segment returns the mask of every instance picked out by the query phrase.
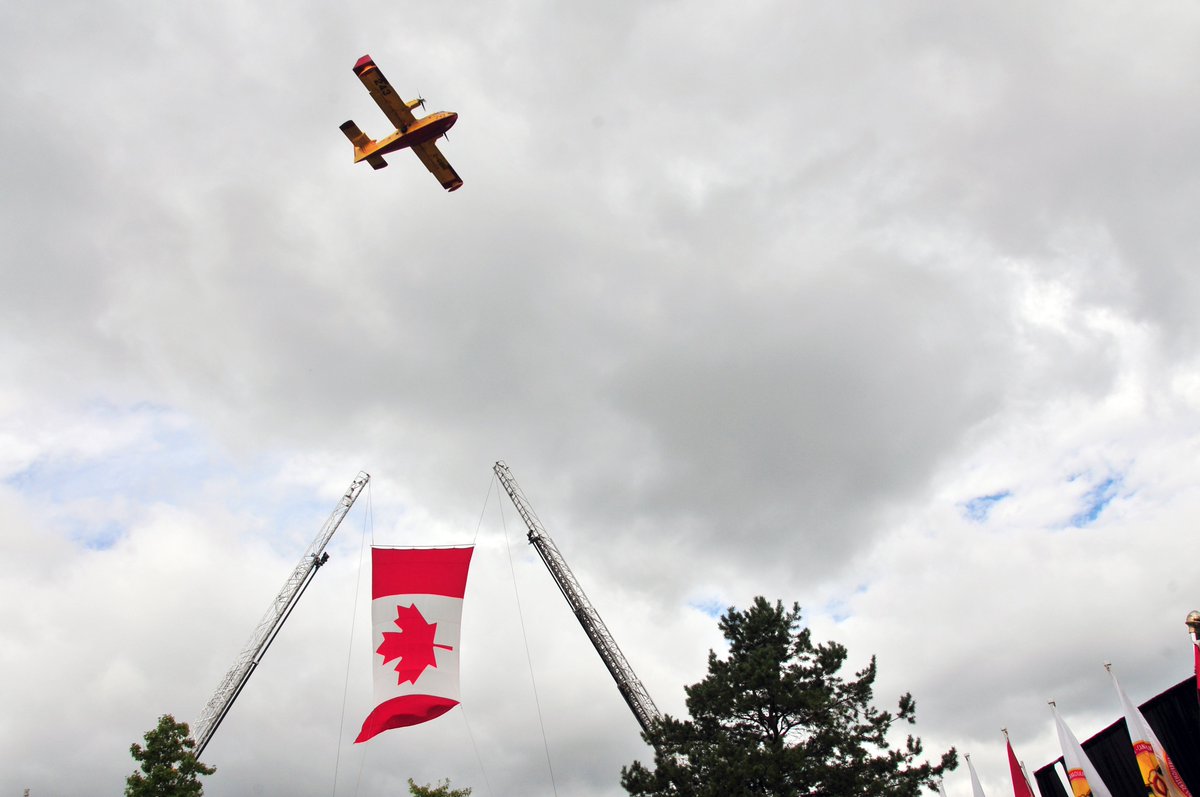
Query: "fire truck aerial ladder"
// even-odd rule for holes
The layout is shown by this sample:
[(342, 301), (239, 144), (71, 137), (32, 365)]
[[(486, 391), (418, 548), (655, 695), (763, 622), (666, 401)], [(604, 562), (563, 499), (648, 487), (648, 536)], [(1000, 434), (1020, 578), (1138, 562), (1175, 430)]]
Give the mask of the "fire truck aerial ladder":
[(506, 465), (503, 461), (495, 463), (494, 471), (528, 528), (528, 540), (534, 547), (615, 681), (618, 688), (644, 732), (649, 732), (651, 723), (660, 718), (660, 714), (649, 694), (627, 661), (598, 613), (589, 601), (555, 544), (546, 531)]
[(318, 535), (309, 547), (258, 625), (249, 641), (203, 710), (194, 727), (193, 738), (196, 742), (195, 755), (199, 757), (237, 698), (319, 567), (330, 558), (324, 550), (334, 533), (362, 490), (370, 480), (369, 474), (360, 472), (340, 500)]

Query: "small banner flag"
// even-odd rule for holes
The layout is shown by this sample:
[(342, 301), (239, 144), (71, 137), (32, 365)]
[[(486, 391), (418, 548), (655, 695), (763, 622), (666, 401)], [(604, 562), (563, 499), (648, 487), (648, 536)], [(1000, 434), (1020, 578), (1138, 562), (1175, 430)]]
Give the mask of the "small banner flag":
[(385, 730), (418, 724), (441, 716), (459, 703), (459, 638), (463, 597), (473, 547), (434, 549), (372, 548), (372, 665), (376, 705), (365, 720), (355, 743), (365, 742)]
[(972, 784), (973, 797), (986, 797), (985, 793), (979, 780), (978, 776), (969, 756), (964, 756), (968, 765), (968, 767)]
[(1194, 659), (1194, 672), (1196, 676), (1196, 686), (1198, 695), (1198, 699), (1200, 699), (1200, 641), (1193, 639)]
[(1023, 769), (1017, 758), (1006, 733), (1006, 741), (1007, 753), (1014, 793), (1014, 797), (1034, 797), (1034, 793), (1027, 780)]
[(1140, 711), (1130, 700), (1120, 685), (1110, 666), (1106, 665), (1120, 699), (1129, 735), (1147, 794), (1163, 797), (1192, 797), (1190, 793), (1166, 752)]
[(1055, 703), (1050, 703), (1054, 718), (1071, 789), (1074, 797), (1113, 797), (1086, 755), (1078, 741), (1059, 715)]

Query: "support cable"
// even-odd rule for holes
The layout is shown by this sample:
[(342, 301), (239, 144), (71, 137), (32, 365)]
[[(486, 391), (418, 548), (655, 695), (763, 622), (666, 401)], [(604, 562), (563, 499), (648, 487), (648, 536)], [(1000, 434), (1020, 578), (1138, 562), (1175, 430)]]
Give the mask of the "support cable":
[(528, 542), (534, 547), (614, 680), (619, 690), (648, 739), (653, 724), (660, 719), (661, 715), (645, 687), (631, 667), (598, 612), (590, 602), (576, 578), (504, 462), (495, 462), (494, 471), (526, 525)]
[(558, 793), (540, 704), (528, 641), (521, 602), (516, 577), (502, 503), (498, 501), (505, 540), (505, 546), (512, 575), (512, 582), (517, 605), (519, 618), (537, 714), (550, 778), (553, 792), (557, 797)]
[(360, 553), (353, 598), (344, 682), (342, 704), (337, 739), (333, 785), (333, 794), (336, 795), (340, 762), (340, 756), (344, 742), (343, 735), (349, 686), (350, 670), (354, 647), (354, 636), (362, 579), (363, 561), (367, 547), (368, 528), (373, 533), (372, 493), (368, 483), (366, 502), (366, 510), (364, 514), (360, 546)]
[(463, 718), (465, 726), (475, 754), (479, 768), (484, 780), (487, 795), (492, 795), (493, 791), (477, 744), (465, 711), (462, 702), (458, 707)]
[(370, 478), (365, 472), (360, 472), (343, 495), (332, 513), (291, 574), (254, 631), (246, 646), (226, 675), (194, 725), (195, 755), (199, 758), (263, 657), (266, 651), (309, 584), (317, 569), (327, 561), (328, 555), (324, 549), (359, 494)]
[[(486, 792), (489, 796), (493, 793), (488, 776), (464, 707), (460, 701), (458, 707), (471, 742), (478, 766), (483, 777), (486, 788)], [(476, 544), (496, 481), (494, 473), (490, 479), (472, 543), (473, 548)]]
[(483, 504), (472, 543), (473, 547), (476, 544), (488, 505), (489, 504), (492, 492), (495, 487), (497, 478), (494, 472), (490, 479), (488, 489)]

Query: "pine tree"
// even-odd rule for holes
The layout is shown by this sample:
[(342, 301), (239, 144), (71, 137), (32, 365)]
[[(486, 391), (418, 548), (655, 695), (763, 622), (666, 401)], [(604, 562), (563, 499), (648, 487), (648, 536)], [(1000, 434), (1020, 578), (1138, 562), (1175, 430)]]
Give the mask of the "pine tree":
[(889, 732), (896, 721), (915, 723), (915, 702), (910, 694), (901, 695), (896, 713), (876, 710), (871, 704), (876, 673), (875, 657), (849, 680), (839, 675), (847, 655), (845, 647), (833, 642), (813, 645), (810, 630), (801, 626), (801, 610), (797, 604), (790, 611), (759, 596), (745, 612), (731, 607), (718, 622), (730, 648), (725, 659), (710, 651), (707, 677), (686, 689), (688, 721), (666, 716), (654, 723), (644, 739), (656, 749), (653, 770), (636, 761), (621, 770), (621, 784), (632, 797), (812, 797), (917, 797), (923, 785), (931, 789), (943, 772), (957, 767), (957, 754), (952, 747), (935, 766), (917, 759), (923, 754), (920, 740), (909, 734), (900, 749), (890, 747)]
[(157, 726), (144, 735), (145, 748), (135, 742), (130, 748), (133, 758), (140, 763), (140, 771), (136, 770), (127, 777), (125, 797), (201, 797), (204, 791), (198, 777), (213, 774), (216, 769), (200, 762), (194, 752), (195, 742), (190, 738), (188, 724), (177, 722), (168, 714), (160, 717)]
[(471, 793), (471, 788), (451, 789), (448, 779), (444, 779), (437, 785), (432, 784), (420, 785), (415, 783), (410, 777), (408, 783), (412, 797), (469, 797)]

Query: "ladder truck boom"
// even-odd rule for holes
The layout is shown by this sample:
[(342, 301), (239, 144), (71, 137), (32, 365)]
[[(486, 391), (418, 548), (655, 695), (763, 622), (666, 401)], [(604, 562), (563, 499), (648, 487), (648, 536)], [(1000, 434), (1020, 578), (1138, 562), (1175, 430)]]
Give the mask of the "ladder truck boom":
[(360, 471), (340, 500), (318, 535), (310, 545), (255, 629), (250, 639), (203, 710), (195, 725), (193, 736), (196, 743), (195, 755), (199, 757), (237, 698), (319, 567), (330, 558), (324, 550), (339, 525), (370, 478), (369, 474)]
[(652, 722), (660, 718), (660, 714), (648, 692), (627, 661), (599, 614), (591, 604), (557, 547), (546, 531), (506, 465), (503, 461), (495, 463), (494, 471), (525, 523), (528, 531), (528, 540), (534, 547), (615, 681), (618, 688), (644, 732), (649, 733)]

